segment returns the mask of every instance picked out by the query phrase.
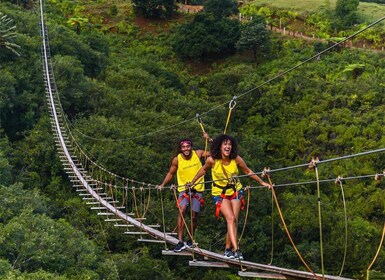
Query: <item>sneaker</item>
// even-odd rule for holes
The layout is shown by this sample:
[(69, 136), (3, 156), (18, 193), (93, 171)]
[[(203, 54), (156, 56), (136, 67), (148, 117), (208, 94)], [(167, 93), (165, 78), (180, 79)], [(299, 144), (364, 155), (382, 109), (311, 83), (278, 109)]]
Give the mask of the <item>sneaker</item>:
[(189, 248), (193, 248), (194, 246), (193, 242), (191, 241), (193, 240), (188, 240), (186, 243), (186, 247)]
[(235, 250), (237, 251), (233, 252), (234, 256), (234, 258), (239, 260), (243, 260), (243, 257), (242, 252), (239, 251), (239, 250)]
[(183, 243), (185, 242), (179, 242), (176, 246), (173, 251), (176, 252), (180, 252), (186, 248), (185, 244)]
[(230, 249), (225, 249), (224, 256), (225, 258), (232, 259), (234, 258), (234, 252)]

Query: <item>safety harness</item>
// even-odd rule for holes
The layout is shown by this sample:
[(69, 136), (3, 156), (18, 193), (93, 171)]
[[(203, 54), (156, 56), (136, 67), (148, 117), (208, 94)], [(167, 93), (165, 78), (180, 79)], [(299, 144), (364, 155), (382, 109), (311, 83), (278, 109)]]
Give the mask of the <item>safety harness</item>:
[[(213, 185), (223, 190), (216, 204), (216, 211), (215, 215), (219, 220), (221, 206), (223, 199), (234, 200), (232, 199), (240, 198), (241, 202), (241, 208), (243, 211), (245, 204), (244, 196), (240, 197), (239, 196), (239, 193), (236, 187), (236, 185), (238, 181), (235, 177), (229, 177), (221, 161), (221, 166), (223, 173), (227, 179), (228, 182), (226, 186), (220, 186), (215, 183), (213, 183)], [(231, 189), (234, 191), (232, 195), (226, 195), (226, 190)]]
[(204, 207), (204, 201), (203, 197), (199, 197), (197, 194), (197, 191), (194, 189), (187, 189), (183, 194), (183, 195), (179, 197), (176, 203), (176, 207), (177, 205), (178, 209), (180, 204), (184, 198), (187, 199), (188, 203), (190, 203), (190, 190), (191, 192), (191, 198), (194, 199), (198, 200), (200, 202), (200, 206), (201, 208)]
[[(227, 199), (230, 200), (230, 201), (239, 197), (239, 193), (237, 189), (236, 188), (236, 184), (232, 183), (225, 186), (220, 186), (214, 183), (212, 184), (217, 187), (222, 189), (222, 192), (220, 196), (219, 195), (219, 199), (216, 204), (216, 209), (215, 214), (218, 219), (219, 219), (221, 206), (223, 199)], [(241, 198), (240, 196), (241, 204), (241, 209), (243, 210), (245, 206), (245, 201), (243, 195)], [(227, 195), (225, 194), (228, 189), (233, 189), (234, 193), (231, 195)]]

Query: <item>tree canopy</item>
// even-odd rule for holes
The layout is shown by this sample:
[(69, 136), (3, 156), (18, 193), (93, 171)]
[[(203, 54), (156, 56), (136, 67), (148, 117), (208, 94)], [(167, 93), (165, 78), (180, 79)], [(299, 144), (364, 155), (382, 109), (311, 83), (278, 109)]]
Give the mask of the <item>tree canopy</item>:
[(135, 6), (135, 10), (141, 15), (148, 18), (167, 18), (171, 16), (175, 13), (177, 8), (175, 0), (133, 0), (133, 2)]
[[(191, 137), (196, 148), (204, 148), (201, 129), (196, 120), (197, 113), (201, 114), (206, 131), (213, 137), (223, 132), (229, 111), (228, 102), (237, 96), (227, 131), (240, 142), (240, 153), (250, 167), (257, 173), (267, 166), (273, 169), (306, 164), (304, 168), (276, 171), (272, 176), (285, 219), (296, 243), (314, 270), (320, 271), (319, 231), (315, 171), (307, 168), (307, 163), (314, 157), (329, 159), (383, 148), (385, 112), (384, 108), (385, 90), (384, 56), (382, 52), (346, 48), (334, 49), (317, 56), (319, 50), (327, 48), (326, 42), (287, 37), (279, 33), (268, 32), (257, 16), (251, 23), (228, 18), (224, 12), (219, 19), (210, 12), (182, 16), (165, 27), (156, 21), (123, 34), (96, 18), (94, 5), (80, 15), (90, 19), (78, 35), (67, 23), (78, 3), (63, 1), (51, 1), (46, 3), (52, 64), (61, 108), (65, 114), (66, 125), (74, 138), (73, 149), (89, 174), (109, 183), (103, 190), (118, 196), (121, 204), (134, 208), (132, 201), (123, 195), (124, 188), (108, 188), (126, 182), (137, 191), (139, 208), (149, 204), (148, 221), (161, 221), (163, 205), (166, 229), (173, 231), (177, 212), (173, 195), (169, 192), (141, 191), (145, 183), (158, 184), (168, 170), (175, 145), (180, 138)], [(188, 276), (195, 279), (234, 278), (234, 271), (192, 269), (178, 258), (161, 256), (162, 245), (139, 243), (136, 238), (122, 234), (122, 230), (108, 223), (81, 199), (62, 166), (56, 149), (41, 71), (40, 45), (41, 41), (35, 14), (7, 1), (0, 3), (0, 10), (14, 20), (18, 33), (13, 42), (20, 46), (20, 57), (5, 48), (0, 49), (0, 279), (182, 279)], [(348, 226), (348, 247), (343, 276), (360, 279), (376, 251), (383, 225), (385, 200), (384, 180), (374, 180), (372, 174), (383, 174), (384, 153), (377, 152), (320, 165), (322, 215), (326, 272), (337, 276), (343, 258), (345, 218)], [(262, 263), (270, 262), (273, 247), (273, 264), (287, 268), (303, 269), (288, 241), (276, 210), (272, 208), (271, 193), (250, 183), (247, 177), (241, 177), (242, 184), (251, 186), (249, 215), (241, 244), (245, 259)], [(224, 224), (215, 219), (208, 186), (205, 209), (200, 217), (195, 237), (200, 247), (223, 252)], [(339, 174), (344, 178), (355, 177), (343, 182), (348, 212), (345, 217), (340, 186), (334, 183)], [(381, 252), (373, 268), (381, 273), (384, 269), (385, 257)], [(113, 177), (111, 173), (145, 182), (139, 184)], [(255, 48), (259, 63), (246, 51)], [(267, 40), (270, 45), (261, 60), (261, 51)], [(324, 20), (314, 16), (312, 28)], [(91, 159), (109, 172), (102, 171), (91, 164)], [(296, 67), (298, 63), (314, 56), (313, 60)], [(134, 24), (130, 17), (120, 24)], [(246, 218), (243, 211), (240, 216), (240, 226)], [(119, 16), (123, 5), (116, 4)]]

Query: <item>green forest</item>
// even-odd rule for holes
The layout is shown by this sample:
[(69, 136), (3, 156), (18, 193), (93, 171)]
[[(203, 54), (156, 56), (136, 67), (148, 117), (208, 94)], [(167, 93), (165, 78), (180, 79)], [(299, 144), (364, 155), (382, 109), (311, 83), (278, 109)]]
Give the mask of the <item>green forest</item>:
[[(301, 255), (314, 272), (356, 279), (385, 279), (385, 248), (380, 248), (385, 219), (385, 51), (385, 28), (382, 20), (364, 12), (362, 2), (355, 0), (319, 0), (319, 8), (311, 11), (269, 5), (258, 1), (209, 0), (205, 1), (111, 0), (45, 0), (44, 13), (50, 53), (57, 90), (76, 154), (91, 176), (108, 183), (103, 189), (116, 195), (126, 207), (124, 211), (147, 211), (147, 223), (162, 223), (162, 210), (168, 232), (175, 230), (177, 213), (174, 195), (168, 188), (161, 193), (153, 187), (161, 183), (168, 170), (179, 140), (187, 137), (193, 139), (195, 149), (205, 149), (205, 143), (197, 116), (201, 118), (205, 130), (213, 138), (224, 131), (238, 139), (240, 154), (252, 170), (259, 173), (268, 168), (287, 227)], [(138, 242), (138, 236), (126, 235), (85, 203), (63, 167), (55, 143), (43, 74), (39, 0), (0, 0), (0, 279), (241, 279), (237, 269), (201, 268), (189, 267), (189, 257), (161, 255), (166, 245)], [(290, 269), (307, 271), (292, 247), (269, 190), (260, 187), (246, 177), (241, 177), (242, 184), (250, 187), (248, 214), (241, 212), (238, 231), (244, 230), (240, 244), (245, 260)], [(224, 220), (215, 218), (209, 184), (204, 195), (206, 204), (199, 218), (195, 239), (201, 248), (222, 254), (226, 228)], [(186, 4), (202, 5), (202, 11), (190, 14), (181, 8)], [(135, 204), (123, 195), (127, 187), (135, 189)], [(284, 27), (288, 31), (301, 31), (306, 37), (278, 32)], [(310, 169), (308, 164), (317, 159), (321, 163)], [(385, 9), (379, 0), (376, 8)], [(319, 204), (322, 211), (321, 222), (319, 216)]]

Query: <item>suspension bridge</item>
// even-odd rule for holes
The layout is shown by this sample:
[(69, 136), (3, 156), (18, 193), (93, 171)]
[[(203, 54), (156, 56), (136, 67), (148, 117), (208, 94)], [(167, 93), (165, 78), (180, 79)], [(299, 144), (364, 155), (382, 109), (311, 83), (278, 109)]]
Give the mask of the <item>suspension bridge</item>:
[[(96, 210), (98, 215), (102, 216), (106, 222), (111, 222), (117, 227), (122, 229), (122, 233), (129, 234), (145, 235), (149, 237), (143, 241), (176, 245), (179, 240), (171, 233), (167, 233), (158, 229), (161, 226), (148, 224), (144, 214), (145, 210), (140, 214), (129, 209), (127, 201), (129, 192), (135, 201), (136, 192), (140, 189), (141, 194), (145, 190), (151, 191), (155, 189), (154, 185), (149, 184), (122, 177), (107, 170), (90, 159), (78, 144), (72, 134), (65, 114), (62, 108), (55, 80), (50, 51), (48, 32), (45, 21), (43, 0), (40, 0), (40, 21), (42, 44), (41, 53), (43, 65), (44, 79), (46, 96), (51, 120), (52, 130), (58, 154), (64, 169), (77, 193), (92, 210)], [(197, 246), (188, 249), (186, 253), (194, 259), (188, 263), (191, 267), (200, 266), (214, 268), (237, 268), (240, 276), (277, 279), (332, 279), (336, 280), (349, 279), (339, 276), (327, 275), (323, 273), (315, 273), (310, 269), (303, 271), (284, 268), (268, 264), (263, 264), (250, 261), (227, 259), (221, 254)], [(385, 148), (350, 156), (350, 157), (373, 153), (384, 152)], [(329, 162), (333, 159), (320, 162), (316, 159), (310, 164), (316, 169), (318, 164)], [(164, 255), (173, 255), (173, 251), (163, 250)], [(205, 261), (196, 261), (195, 255), (201, 256)], [(308, 166), (308, 164), (294, 166), (286, 169)], [(278, 172), (284, 169), (278, 169), (269, 172)], [(369, 176), (384, 176), (380, 173)], [(289, 70), (296, 69), (298, 65)], [(285, 219), (281, 216), (283, 224)], [(320, 179), (315, 182), (320, 184)], [(272, 191), (275, 197), (274, 187)], [(302, 181), (302, 185), (307, 183)], [(341, 177), (338, 182), (342, 181)]]

